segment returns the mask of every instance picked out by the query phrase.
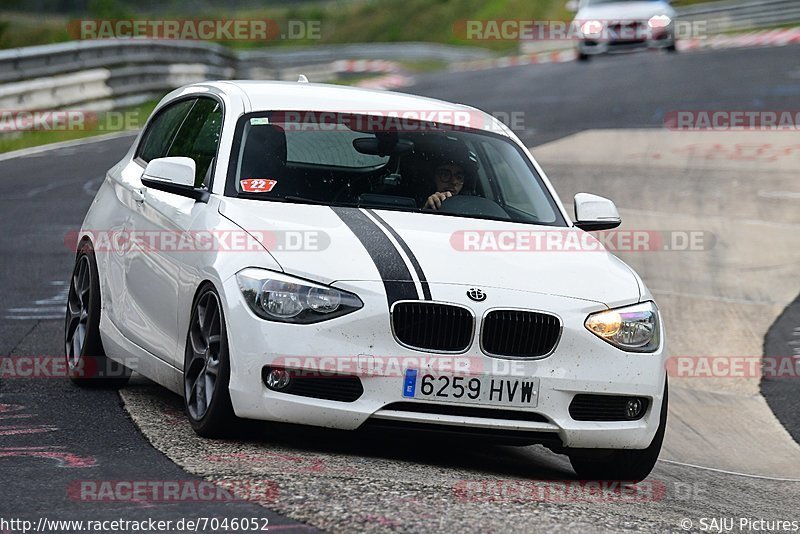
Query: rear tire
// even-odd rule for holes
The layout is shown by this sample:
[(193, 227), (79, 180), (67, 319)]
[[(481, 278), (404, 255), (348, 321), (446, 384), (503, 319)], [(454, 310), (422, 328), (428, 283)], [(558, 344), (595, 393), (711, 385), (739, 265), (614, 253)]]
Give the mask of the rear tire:
[(641, 450), (634, 450), (628, 449), (607, 451), (575, 449), (567, 452), (574, 470), (582, 480), (616, 480), (630, 482), (638, 482), (647, 478), (656, 464), (663, 442), (666, 426), (668, 406), (668, 386), (665, 381), (664, 395), (660, 415), (660, 422), (656, 433), (648, 448)]
[(578, 52), (577, 59), (581, 62), (587, 62), (590, 60), (590, 56), (587, 54), (580, 52)]
[(81, 387), (119, 389), (128, 383), (131, 373), (127, 367), (108, 358), (105, 354), (99, 330), (101, 307), (99, 279), (96, 258), (90, 241), (84, 241), (80, 246), (71, 278), (65, 321), (65, 352), (68, 376), (73, 383)]
[(238, 418), (234, 414), (229, 390), (230, 370), (226, 325), (220, 298), (215, 288), (210, 284), (205, 284), (198, 292), (193, 305), (186, 342), (184, 368), (184, 403), (187, 415), (194, 430), (198, 435), (208, 438), (221, 438), (229, 436)]

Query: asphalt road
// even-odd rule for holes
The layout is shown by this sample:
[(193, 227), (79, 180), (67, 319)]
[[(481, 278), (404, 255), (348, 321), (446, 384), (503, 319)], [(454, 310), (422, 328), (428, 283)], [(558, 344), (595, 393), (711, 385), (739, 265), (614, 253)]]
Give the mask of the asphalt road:
[(585, 64), (578, 62), (502, 68), (489, 71), (438, 73), (421, 76), (408, 92), (472, 105), (500, 117), (517, 118), (524, 127), (513, 129), (528, 146), (536, 146), (583, 130), (602, 128), (661, 128), (666, 113), (677, 110), (721, 110), (796, 109), (800, 90), (800, 64), (797, 45), (792, 47), (709, 51), (671, 55), (660, 53), (631, 54), (596, 58)]
[[(191, 486), (203, 481), (184, 472), (149, 443), (136, 428), (115, 391), (81, 391), (61, 376), (49, 377), (0, 379), (0, 478), (4, 492), (0, 504), (0, 518), (38, 520), (43, 517), (55, 520), (187, 520), (203, 517), (268, 519), (271, 526), (293, 527), (296, 531), (315, 530), (284, 518), (245, 499), (240, 503), (223, 494), (210, 500), (186, 500), (129, 502), (95, 501), (102, 493), (96, 484), (82, 494), (71, 491), (88, 481), (175, 481), (212, 496), (204, 486)], [(0, 365), (5, 365), (3, 375), (29, 372), (28, 357), (43, 362), (62, 357), (64, 281), (69, 278), (74, 255), (65, 245), (65, 236), (78, 229), (104, 172), (124, 154), (132, 141), (132, 137), (54, 151), (0, 163), (0, 245), (4, 251), (0, 276), (4, 297), (0, 310)], [(53, 528), (50, 532), (62, 532), (67, 528)], [(53, 376), (59, 374), (58, 369), (51, 366)]]
[[(681, 518), (691, 518), (697, 528), (700, 517), (741, 517), (796, 520), (800, 483), (740, 476), (660, 462), (651, 478), (666, 491), (643, 503), (546, 502), (500, 495), (497, 488), (458, 493), (466, 481), (507, 481), (506, 489), (526, 482), (541, 486), (541, 480), (571, 480), (574, 476), (565, 459), (543, 449), (460, 444), (454, 452), (451, 442), (404, 436), (387, 437), (304, 429), (275, 430), (272, 425), (254, 425), (250, 436), (234, 442), (210, 442), (196, 438), (178, 416), (179, 398), (144, 383), (125, 392), (125, 399), (139, 419), (132, 421), (115, 392), (77, 390), (61, 378), (0, 380), (0, 478), (5, 492), (0, 502), (0, 518), (44, 516), (60, 519), (224, 517), (261, 516), (287, 528), (306, 529), (267, 510), (271, 508), (324, 529), (420, 530), (458, 528), (465, 531), (571, 529), (679, 531)], [(657, 54), (601, 58), (586, 65), (564, 64), (424, 76), (409, 92), (464, 102), (492, 112), (523, 113), (526, 128), (520, 135), (531, 146), (592, 128), (660, 127), (665, 112), (678, 109), (794, 109), (800, 92), (800, 47), (778, 49), (724, 51), (671, 56)], [(0, 356), (61, 356), (63, 288), (71, 269), (72, 255), (64, 244), (64, 235), (77, 229), (105, 170), (124, 154), (131, 138), (88, 144), (0, 162), (0, 243), (4, 252), (0, 272), (4, 296), (0, 309)], [(198, 480), (202, 477), (214, 480), (237, 478), (277, 482), (282, 498), (261, 508), (251, 503), (118, 504), (77, 502), (66, 493), (71, 484), (83, 480)], [(790, 389), (772, 397), (763, 389), (778, 416), (793, 434)], [(774, 339), (790, 348), (796, 320), (776, 329)]]
[[(800, 444), (800, 392), (794, 380), (778, 377), (767, 377), (762, 380), (761, 391), (775, 414), (796, 441)], [(778, 318), (767, 333), (764, 344), (764, 357), (800, 359), (800, 297), (798, 297)]]

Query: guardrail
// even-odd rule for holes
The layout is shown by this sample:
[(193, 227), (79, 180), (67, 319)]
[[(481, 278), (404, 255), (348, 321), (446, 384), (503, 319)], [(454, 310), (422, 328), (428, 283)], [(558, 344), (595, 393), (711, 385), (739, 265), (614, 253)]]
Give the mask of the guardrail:
[[(275, 48), (255, 50), (234, 50), (206, 42), (139, 39), (79, 41), (0, 51), (0, 110), (50, 109), (77, 106), (87, 109), (105, 109), (142, 102), (185, 84), (211, 79), (296, 79), (301, 72), (314, 81), (328, 81), (335, 78), (342, 67), (343, 59), (436, 60), (445, 62), (491, 57), (491, 53), (484, 49), (425, 43), (361, 44), (335, 45), (318, 48)], [(368, 62), (356, 62), (355, 68)]]
[(800, 0), (732, 0), (703, 4), (699, 4), (678, 9), (679, 19), (687, 21), (705, 21), (707, 31), (711, 34), (752, 29), (758, 29), (800, 23)]
[[(299, 73), (307, 74), (312, 81), (330, 81), (342, 70), (342, 60), (378, 59), (399, 61), (435, 60), (450, 63), (492, 59), (496, 55), (483, 49), (428, 43), (386, 43), (327, 45), (323, 47), (290, 48), (286, 47), (251, 50), (234, 50), (206, 42), (138, 39), (106, 39), (94, 41), (79, 41), (0, 51), (0, 110), (48, 109), (80, 106), (87, 109), (105, 109), (137, 103), (162, 94), (183, 84), (212, 79), (295, 79)], [(680, 19), (691, 21), (704, 21), (708, 34), (800, 23), (800, 0), (729, 0), (685, 7), (679, 10)]]

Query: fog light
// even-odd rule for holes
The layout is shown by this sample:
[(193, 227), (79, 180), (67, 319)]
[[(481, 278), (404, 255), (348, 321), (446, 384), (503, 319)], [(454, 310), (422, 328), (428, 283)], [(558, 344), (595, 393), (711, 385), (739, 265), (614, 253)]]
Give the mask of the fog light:
[(269, 389), (277, 391), (284, 389), (290, 384), (290, 373), (284, 369), (275, 368), (270, 370), (269, 371), (264, 379), (264, 383)]
[(643, 403), (638, 399), (631, 399), (626, 402), (625, 408), (625, 412), (626, 416), (630, 419), (634, 419), (638, 418), (642, 411), (643, 407)]

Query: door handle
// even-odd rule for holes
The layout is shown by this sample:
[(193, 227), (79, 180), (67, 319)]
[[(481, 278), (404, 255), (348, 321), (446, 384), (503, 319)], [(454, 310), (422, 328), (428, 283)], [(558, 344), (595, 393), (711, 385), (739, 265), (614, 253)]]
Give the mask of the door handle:
[(145, 200), (145, 189), (132, 189), (132, 195), (135, 202), (139, 204), (143, 204)]

